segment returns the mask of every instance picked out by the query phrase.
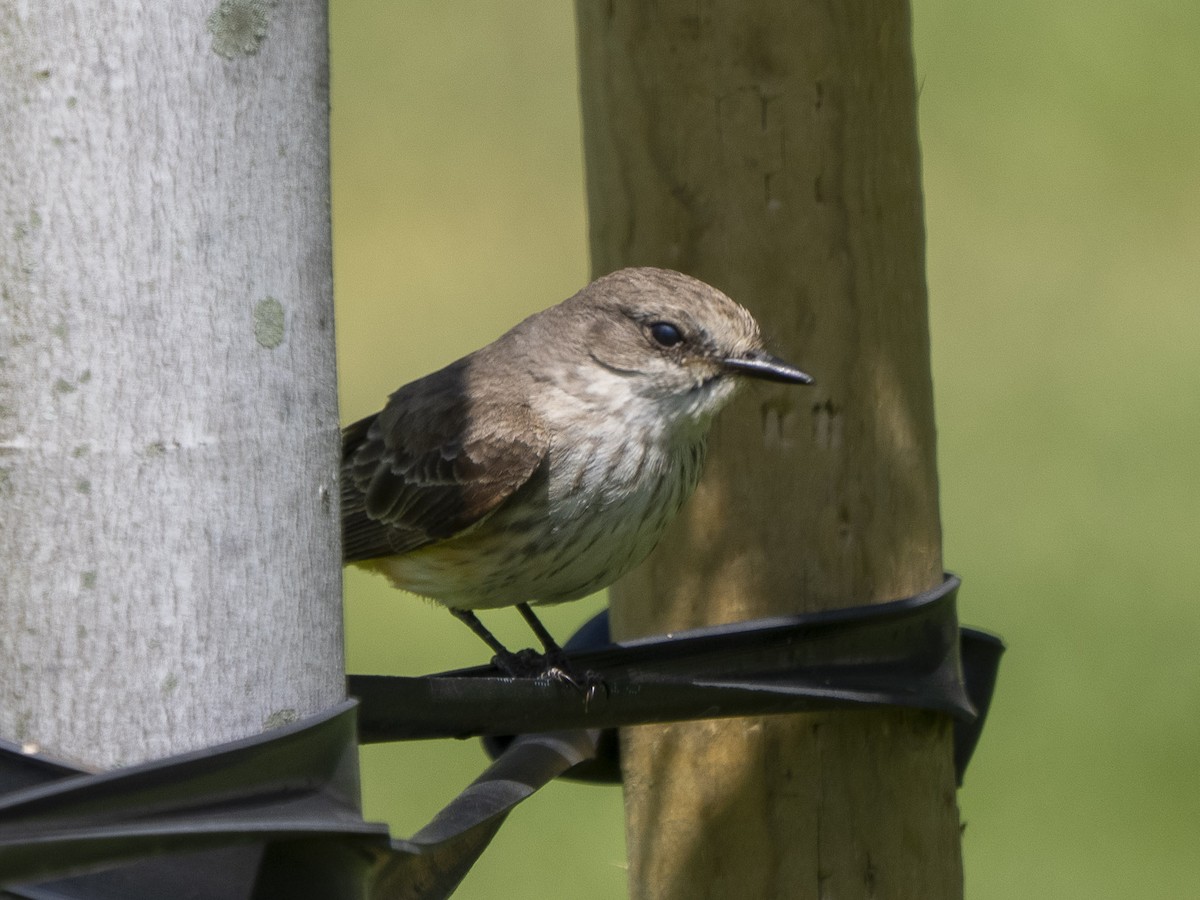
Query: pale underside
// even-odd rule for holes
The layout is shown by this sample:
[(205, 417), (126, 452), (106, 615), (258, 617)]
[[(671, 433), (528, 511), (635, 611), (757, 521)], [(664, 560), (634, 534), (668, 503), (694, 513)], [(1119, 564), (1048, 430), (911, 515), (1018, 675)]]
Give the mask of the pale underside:
[(594, 423), (587, 429), (571, 427), (562, 422), (545, 460), (534, 476), (488, 517), (456, 536), (400, 555), (364, 561), (363, 566), (385, 574), (397, 587), (456, 608), (490, 608), (523, 603), (554, 603), (577, 599), (602, 589), (638, 565), (652, 550), (695, 486), (703, 464), (705, 428), (686, 427), (669, 436), (661, 433), (668, 423), (660, 417), (652, 426), (621, 415), (610, 417), (608, 427), (596, 430), (593, 419), (575, 416), (575, 421)]

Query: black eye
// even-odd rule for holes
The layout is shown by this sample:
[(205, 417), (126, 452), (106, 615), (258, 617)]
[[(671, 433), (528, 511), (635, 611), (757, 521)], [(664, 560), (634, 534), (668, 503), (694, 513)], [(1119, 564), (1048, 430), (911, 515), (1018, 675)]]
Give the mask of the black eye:
[(669, 322), (656, 322), (649, 326), (650, 335), (656, 343), (665, 348), (672, 347), (682, 342), (684, 338), (679, 328)]

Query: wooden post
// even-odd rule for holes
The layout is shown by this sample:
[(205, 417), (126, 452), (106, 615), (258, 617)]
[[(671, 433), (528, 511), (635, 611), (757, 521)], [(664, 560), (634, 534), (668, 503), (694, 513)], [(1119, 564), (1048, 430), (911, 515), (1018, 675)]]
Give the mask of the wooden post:
[[(898, 598), (938, 584), (942, 573), (929, 353), (916, 101), (908, 5), (894, 0), (768, 0), (698, 4), (691, 0), (577, 0), (592, 259), (596, 274), (634, 263), (678, 268), (711, 282), (753, 310), (779, 353), (816, 376), (813, 389), (755, 385), (718, 420), (706, 474), (696, 496), (649, 562), (612, 590), (614, 627), (619, 637)], [(932, 714), (887, 711), (727, 720), (626, 729), (623, 744), (631, 891), (634, 898), (958, 898), (963, 884), (949, 722)]]
[(327, 707), (343, 697), (336, 470), (338, 447), (330, 263), (326, 21), (323, 1), (302, 0), (279, 6), (255, 0), (188, 0), (159, 4), (100, 4), (83, 0), (8, 4), (0, 40), (0, 575), (0, 734), (89, 767), (108, 768), (239, 738)]

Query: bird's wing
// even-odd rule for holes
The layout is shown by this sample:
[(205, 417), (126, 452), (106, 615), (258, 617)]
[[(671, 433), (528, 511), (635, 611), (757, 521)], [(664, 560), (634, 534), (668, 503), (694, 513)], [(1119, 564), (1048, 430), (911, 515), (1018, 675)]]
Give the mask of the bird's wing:
[(527, 407), (489, 408), (485, 403), (467, 403), (459, 374), (445, 370), (397, 391), (383, 411), (344, 428), (341, 479), (343, 556), (346, 563), (402, 553), (453, 536), (482, 521), (534, 475), (545, 457), (550, 442), (546, 430)]

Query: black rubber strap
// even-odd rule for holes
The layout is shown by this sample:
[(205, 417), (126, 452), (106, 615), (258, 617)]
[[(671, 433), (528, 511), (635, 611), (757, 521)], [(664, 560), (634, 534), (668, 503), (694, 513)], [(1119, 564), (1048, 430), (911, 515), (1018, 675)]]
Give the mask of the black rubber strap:
[(605, 621), (596, 619), (566, 646), (573, 670), (597, 674), (605, 688), (590, 692), (551, 679), (512, 679), (491, 665), (424, 677), (350, 675), (349, 692), (361, 701), (359, 725), (361, 742), (540, 732), (568, 728), (603, 728), (645, 723), (862, 706), (901, 706), (942, 711), (968, 722), (977, 716), (962, 681), (959, 655), (960, 641), (954, 602), (960, 580), (951, 575), (936, 589), (902, 600), (832, 611), (738, 623), (613, 644), (607, 642)]
[[(90, 776), (0, 741), (0, 883), (11, 896), (43, 900), (132, 900), (176, 896), (185, 884), (189, 900), (263, 900), (276, 897), (321, 900), (369, 896), (429, 900), (449, 896), (515, 805), (560, 774), (612, 781), (618, 776), (614, 727), (633, 723), (864, 706), (900, 706), (945, 712), (956, 717), (955, 752), (960, 778), (982, 726), (1003, 645), (995, 636), (958, 628), (953, 605), (959, 579), (949, 575), (937, 590), (890, 603), (706, 629), (620, 644), (608, 644), (606, 620), (599, 616), (566, 646), (573, 668), (596, 673), (605, 686), (591, 692), (550, 680), (515, 680), (486, 666), (424, 678), (349, 676), (350, 689), (362, 699), (357, 722), (354, 702), (264, 735), (148, 764)], [(496, 761), (416, 835), (407, 840), (389, 840), (385, 827), (363, 822), (358, 799), (356, 738), (371, 741), (488, 734)]]

